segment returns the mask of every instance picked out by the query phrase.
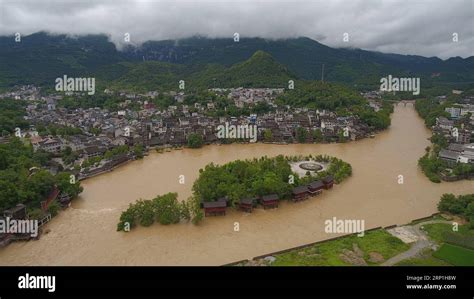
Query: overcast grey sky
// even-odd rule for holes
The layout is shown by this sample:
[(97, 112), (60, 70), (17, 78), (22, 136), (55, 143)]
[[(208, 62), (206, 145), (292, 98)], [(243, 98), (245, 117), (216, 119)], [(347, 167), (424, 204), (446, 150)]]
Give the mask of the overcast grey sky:
[[(0, 0), (0, 35), (9, 35), (18, 32), (25, 35), (40, 31), (75, 35), (103, 33), (109, 35), (111, 40), (118, 46), (123, 42), (124, 34), (129, 32), (132, 43), (139, 44), (148, 40), (174, 39), (197, 35), (232, 38), (236, 31), (243, 37), (281, 38), (307, 36), (331, 47), (354, 47), (377, 51), (440, 57), (445, 58), (455, 56), (467, 57), (474, 55), (474, 0), (416, 0), (412, 1), (374, 0), (300, 0), (293, 1), (269, 0), (203, 0), (199, 1), (181, 0), (168, 1), (154, 0), (135, 1), (131, 0)], [(343, 42), (344, 33), (349, 33), (349, 42)], [(458, 34), (458, 42), (453, 42), (453, 32)]]

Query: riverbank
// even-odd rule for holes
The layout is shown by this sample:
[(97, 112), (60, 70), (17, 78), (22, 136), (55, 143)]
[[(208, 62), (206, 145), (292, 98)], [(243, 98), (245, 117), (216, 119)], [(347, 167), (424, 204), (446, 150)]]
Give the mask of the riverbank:
[[(92, 170), (87, 173), (79, 174), (78, 179), (83, 180), (90, 178), (112, 171), (117, 168), (127, 163), (137, 159), (131, 154), (127, 154), (125, 158), (122, 156), (112, 160), (106, 163), (102, 166)], [(265, 142), (267, 141), (256, 142), (258, 143), (270, 145), (281, 145), (304, 144), (338, 144), (351, 142), (355, 142), (362, 139), (367, 138), (375, 138), (376, 134), (384, 131), (382, 130), (375, 130), (360, 139), (354, 140), (347, 140), (343, 142), (330, 142), (322, 141), (324, 142), (306, 143), (299, 143), (277, 142)], [(153, 146), (146, 148), (143, 154), (144, 156), (148, 156), (151, 153), (157, 153), (161, 154), (169, 152), (178, 150), (189, 149), (188, 147), (180, 146), (165, 145), (163, 146)], [(232, 144), (239, 144), (243, 145), (256, 144), (251, 142), (235, 141), (237, 142), (227, 143), (229, 144), (216, 142), (214, 143), (205, 144), (200, 148), (204, 148), (207, 146), (224, 146)]]
[[(437, 211), (436, 205), (443, 193), (465, 194), (474, 192), (472, 181), (461, 181), (448, 184), (435, 184), (430, 182), (417, 167), (417, 159), (423, 155), (430, 133), (412, 107), (399, 105), (392, 116), (392, 126), (374, 138), (339, 144), (292, 144), (283, 146), (260, 144), (234, 144), (223, 146), (207, 146), (201, 149), (186, 149), (159, 154), (152, 152), (141, 160), (133, 161), (108, 173), (83, 181), (84, 192), (73, 202), (71, 207), (54, 218), (47, 226), (51, 231), (36, 242), (14, 243), (0, 251), (0, 265), (220, 265), (335, 237), (324, 232), (324, 221), (333, 217), (340, 219), (365, 219), (365, 230), (383, 226), (407, 223), (413, 219), (429, 216)], [(197, 178), (200, 169), (211, 162), (222, 164), (238, 159), (244, 159), (263, 156), (325, 154), (337, 157), (351, 164), (354, 175), (342, 183), (340, 187), (326, 193), (324, 200), (311, 200), (295, 204), (283, 202), (282, 208), (269, 210), (257, 209), (251, 214), (229, 211), (226, 217), (211, 217), (198, 226), (182, 223), (171, 226), (156, 225), (144, 228), (138, 226), (131, 235), (116, 232), (117, 220), (130, 203), (139, 198), (151, 198), (169, 192), (177, 192), (181, 201), (192, 195), (192, 184)], [(235, 221), (241, 225), (239, 231), (234, 231)], [(180, 183), (180, 175), (185, 177), (184, 185)], [(403, 184), (399, 184), (399, 175), (403, 175)]]
[[(363, 237), (359, 237), (355, 234), (347, 236), (337, 237), (332, 239), (305, 245), (257, 257), (250, 260), (241, 261), (229, 264), (239, 266), (377, 266), (412, 265), (422, 266), (441, 265), (447, 266), (451, 265), (464, 266), (472, 265), (474, 254), (472, 241), (474, 236), (474, 231), (468, 229), (466, 225), (460, 226), (458, 232), (454, 232), (451, 218), (437, 213), (430, 217), (415, 220), (408, 224), (401, 226), (396, 225), (383, 228), (377, 228), (367, 232)], [(448, 237), (447, 233), (456, 237)]]
[(474, 124), (470, 118), (469, 114), (454, 116), (447, 112), (455, 106), (460, 106), (453, 99), (447, 100), (432, 99), (420, 99), (416, 101), (415, 108), (419, 115), (425, 120), (425, 125), (433, 132), (430, 140), (432, 144), (426, 148), (426, 153), (419, 160), (419, 165), (424, 173), (432, 182), (439, 183), (442, 181), (451, 182), (462, 180), (470, 180), (474, 179), (474, 165), (472, 144), (470, 144)]

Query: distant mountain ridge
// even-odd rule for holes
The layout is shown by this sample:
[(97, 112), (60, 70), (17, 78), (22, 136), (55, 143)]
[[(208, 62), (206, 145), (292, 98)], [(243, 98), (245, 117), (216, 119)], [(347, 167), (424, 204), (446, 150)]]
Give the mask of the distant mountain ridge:
[(33, 83), (39, 85), (50, 85), (52, 80), (64, 74), (71, 76), (80, 76), (85, 75), (99, 77), (104, 85), (125, 86), (136, 84), (146, 87), (150, 84), (163, 87), (177, 86), (175, 80), (180, 77), (195, 82), (197, 87), (244, 86), (260, 86), (272, 83), (278, 85), (290, 78), (313, 80), (320, 80), (322, 75), (322, 67), (324, 63), (324, 80), (338, 82), (360, 87), (378, 85), (381, 77), (391, 74), (395, 76), (412, 76), (421, 77), (424, 83), (442, 83), (455, 82), (460, 84), (474, 81), (474, 55), (465, 59), (458, 57), (442, 60), (435, 57), (429, 58), (413, 55), (387, 54), (358, 49), (332, 48), (305, 37), (281, 40), (268, 40), (260, 38), (242, 38), (238, 43), (230, 39), (212, 39), (197, 37), (179, 40), (149, 41), (138, 47), (129, 46), (120, 52), (104, 35), (90, 35), (77, 38), (71, 38), (64, 35), (50, 35), (43, 33), (37, 33), (22, 38), (22, 43), (15, 43), (13, 37), (0, 37), (0, 87), (10, 87), (14, 85)]

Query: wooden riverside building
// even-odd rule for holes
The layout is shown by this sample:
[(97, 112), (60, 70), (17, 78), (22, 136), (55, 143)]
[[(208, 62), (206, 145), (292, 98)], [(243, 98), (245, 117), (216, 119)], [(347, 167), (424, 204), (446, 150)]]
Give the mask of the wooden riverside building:
[(17, 220), (21, 220), (28, 219), (28, 216), (26, 206), (23, 204), (17, 204), (16, 206), (10, 209), (5, 210), (3, 215), (5, 218), (9, 218)]
[(330, 175), (326, 177), (322, 180), (324, 185), (324, 189), (329, 189), (333, 187), (334, 181), (333, 176)]
[(256, 198), (244, 198), (240, 200), (239, 206), (240, 210), (250, 213), (251, 213), (256, 202)]
[[(307, 199), (308, 197), (321, 194), (324, 189), (331, 189), (334, 184), (334, 179), (332, 175), (329, 175), (321, 180), (314, 181), (307, 185), (304, 185), (293, 188), (292, 193), (292, 202), (298, 202)], [(257, 200), (262, 205), (264, 209), (275, 208), (279, 207), (279, 198), (278, 194), (268, 194), (257, 198), (253, 197), (243, 198), (239, 200), (239, 209), (243, 211), (251, 213), (257, 204)], [(204, 208), (205, 216), (225, 215), (229, 200), (229, 197), (223, 197), (214, 202), (201, 202), (201, 207)]]
[[(29, 219), (26, 206), (23, 204), (17, 204), (15, 207), (8, 209), (3, 212), (3, 216), (0, 214), (0, 221), (7, 221), (7, 218), (18, 220), (25, 220)], [(0, 248), (6, 246), (12, 242), (16, 240), (27, 240), (32, 237), (27, 233), (23, 234), (19, 233), (15, 233), (0, 232)]]
[(324, 185), (322, 181), (318, 180), (316, 181), (314, 181), (308, 185), (308, 192), (312, 195), (317, 195), (321, 194), (324, 188)]
[(297, 186), (299, 187), (295, 187), (292, 192), (292, 201), (295, 202), (304, 200), (308, 198), (309, 194), (309, 190), (308, 186)]
[(278, 202), (279, 199), (277, 194), (268, 194), (270, 195), (265, 195), (261, 197), (260, 202), (264, 208), (264, 209), (271, 208), (277, 208), (279, 203)]
[(205, 212), (205, 216), (214, 216), (225, 215), (226, 213), (226, 209), (227, 205), (225, 201), (216, 201), (214, 202), (203, 202), (203, 207)]

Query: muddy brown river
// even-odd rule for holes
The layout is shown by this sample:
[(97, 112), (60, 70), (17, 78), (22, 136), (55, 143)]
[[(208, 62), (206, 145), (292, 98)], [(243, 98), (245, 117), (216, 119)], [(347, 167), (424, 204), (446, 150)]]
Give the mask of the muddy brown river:
[[(344, 144), (308, 144), (280, 145), (254, 144), (214, 145), (195, 150), (187, 149), (158, 154), (153, 151), (142, 160), (132, 162), (109, 173), (83, 181), (84, 191), (73, 203), (72, 207), (62, 212), (46, 226), (51, 231), (36, 241), (14, 243), (0, 250), (0, 265), (220, 265), (334, 237), (324, 232), (324, 221), (335, 216), (339, 219), (364, 219), (366, 229), (404, 223), (436, 213), (436, 206), (442, 193), (474, 193), (474, 181), (433, 184), (417, 168), (417, 161), (429, 144), (427, 138), (431, 135), (411, 105), (396, 107), (392, 119), (392, 127), (373, 138)], [(180, 199), (186, 199), (191, 193), (191, 188), (200, 168), (211, 162), (222, 164), (233, 160), (263, 156), (274, 156), (280, 154), (292, 155), (303, 154), (326, 154), (338, 157), (352, 164), (353, 176), (341, 184), (319, 196), (300, 203), (283, 203), (278, 209), (270, 210), (257, 209), (251, 214), (229, 210), (225, 217), (208, 217), (198, 226), (187, 223), (166, 226), (155, 224), (148, 228), (139, 227), (128, 233), (116, 232), (116, 226), (121, 212), (132, 202), (140, 198), (149, 198), (168, 192), (178, 192)], [(185, 184), (179, 184), (179, 175), (185, 175)], [(404, 175), (404, 184), (398, 184), (398, 175)], [(234, 222), (240, 223), (240, 231), (234, 231)]]

